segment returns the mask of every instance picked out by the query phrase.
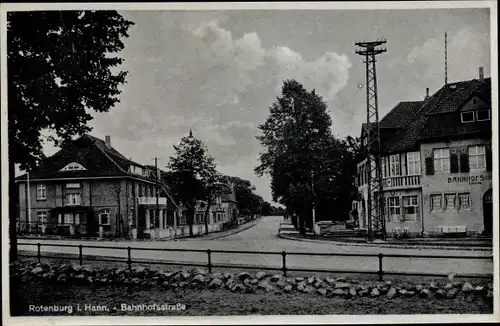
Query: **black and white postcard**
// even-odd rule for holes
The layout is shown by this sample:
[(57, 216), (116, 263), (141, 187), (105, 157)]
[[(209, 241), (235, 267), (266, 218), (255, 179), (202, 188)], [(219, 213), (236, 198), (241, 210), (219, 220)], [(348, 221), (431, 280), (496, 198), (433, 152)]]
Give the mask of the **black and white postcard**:
[(371, 2), (93, 3), (1, 4), (1, 105), (3, 323), (7, 325), (250, 324), (464, 322), (499, 322), (498, 230), (498, 84), (497, 5), (495, 1)]

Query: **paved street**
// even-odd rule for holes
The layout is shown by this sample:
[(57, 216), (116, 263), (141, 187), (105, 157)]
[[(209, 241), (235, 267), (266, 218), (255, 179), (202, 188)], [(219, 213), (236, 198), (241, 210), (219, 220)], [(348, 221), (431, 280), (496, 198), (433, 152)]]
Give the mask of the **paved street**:
[[(491, 256), (492, 251), (471, 251), (423, 249), (424, 250), (351, 246), (339, 246), (334, 244), (303, 242), (284, 239), (277, 237), (278, 228), (283, 217), (263, 217), (257, 225), (239, 233), (223, 238), (212, 240), (193, 240), (132, 242), (65, 240), (61, 241), (51, 240), (20, 239), (22, 243), (39, 243), (77, 244), (106, 246), (169, 249), (198, 249), (260, 251), (314, 253), (350, 253), (440, 255), (467, 256)], [(383, 264), (385, 271), (392, 271), (434, 273), (463, 273), (486, 274), (494, 272), (492, 260), (452, 259), (384, 258)], [(287, 255), (287, 267), (291, 267), (345, 270), (376, 271), (378, 267), (378, 259), (374, 257), (341, 257), (301, 256)], [(281, 255), (272, 255), (264, 253), (252, 254), (214, 253), (212, 257), (212, 264), (221, 263), (243, 265), (253, 265), (281, 267), (282, 261)], [(167, 252), (132, 250), (132, 259), (159, 259), (179, 262), (184, 261), (207, 263), (207, 253), (173, 252)], [(127, 257), (126, 249), (108, 249), (84, 248), (84, 254), (98, 256)], [(78, 248), (56, 247), (48, 247), (42, 246), (42, 252), (78, 253)], [(35, 246), (20, 245), (20, 250), (36, 250)]]

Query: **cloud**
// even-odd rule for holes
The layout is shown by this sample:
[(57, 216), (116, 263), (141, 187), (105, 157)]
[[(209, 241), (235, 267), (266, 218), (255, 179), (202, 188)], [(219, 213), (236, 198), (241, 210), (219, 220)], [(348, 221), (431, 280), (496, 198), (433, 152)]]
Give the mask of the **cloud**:
[[(484, 33), (480, 33), (469, 27), (465, 27), (455, 32), (448, 32), (447, 61), (448, 59), (448, 79), (450, 82), (477, 78), (478, 68), (482, 65), (485, 69), (485, 73), (489, 73), (490, 58), (489, 35)], [(413, 65), (418, 74), (416, 77), (424, 79), (430, 79), (434, 78), (442, 81), (444, 77), (444, 34), (442, 38), (431, 38), (427, 40), (423, 44), (413, 47), (409, 52), (407, 58), (407, 63)]]

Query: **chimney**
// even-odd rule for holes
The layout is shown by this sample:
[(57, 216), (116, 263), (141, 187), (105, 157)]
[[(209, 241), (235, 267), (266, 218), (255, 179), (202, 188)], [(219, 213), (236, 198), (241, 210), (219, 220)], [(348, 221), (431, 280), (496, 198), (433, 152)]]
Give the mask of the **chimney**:
[(429, 97), (429, 88), (426, 88), (426, 94), (425, 99), (426, 101)]
[(484, 69), (483, 67), (479, 67), (479, 80), (482, 81), (484, 80)]
[(105, 138), (105, 143), (108, 148), (111, 148), (111, 140), (110, 136), (106, 135)]

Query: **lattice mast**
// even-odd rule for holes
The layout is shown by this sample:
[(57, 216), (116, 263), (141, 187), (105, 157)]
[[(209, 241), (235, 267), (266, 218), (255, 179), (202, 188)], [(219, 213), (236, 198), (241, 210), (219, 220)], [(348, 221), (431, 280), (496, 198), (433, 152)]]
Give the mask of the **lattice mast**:
[(377, 238), (385, 241), (386, 237), (384, 213), (384, 203), (381, 158), (381, 144), (379, 120), (376, 69), (376, 55), (386, 52), (386, 48), (382, 46), (387, 40), (379, 40), (371, 42), (357, 42), (354, 44), (360, 48), (355, 53), (365, 57), (366, 71), (366, 94), (367, 98), (366, 125), (366, 152), (368, 172), (367, 183), (368, 189), (367, 208), (368, 230), (368, 241), (372, 241)]

